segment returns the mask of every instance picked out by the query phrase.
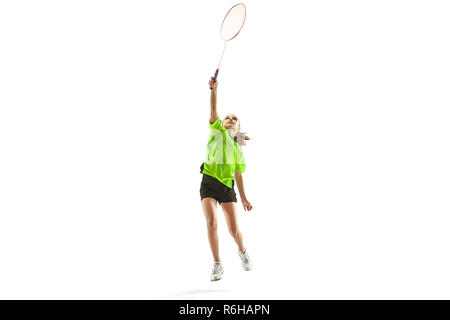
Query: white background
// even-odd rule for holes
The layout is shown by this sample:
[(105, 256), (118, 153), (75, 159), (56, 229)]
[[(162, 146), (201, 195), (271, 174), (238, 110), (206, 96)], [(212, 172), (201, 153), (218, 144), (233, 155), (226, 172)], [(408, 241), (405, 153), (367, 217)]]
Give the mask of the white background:
[(223, 47), (218, 31), (224, 15), (236, 1), (2, 1), (0, 5), (0, 299), (379, 299), (450, 299), (449, 251), (450, 133), (450, 84), (449, 5), (447, 1), (246, 1), (248, 16), (241, 34), (227, 45), (219, 76), (218, 110), (221, 119), (230, 112), (241, 118), (241, 129), (253, 138), (243, 149), (247, 165), (244, 180), (247, 197), (254, 207), (251, 212), (244, 211), (240, 200), (237, 204), (240, 228), (255, 268), (247, 273), (241, 269), (237, 248), (227, 229), (222, 210), (218, 207), (220, 249), (225, 271), (222, 281), (209, 282), (212, 260), (200, 198), (200, 165), (204, 160), (208, 138), (209, 100), (208, 80), (215, 70)]

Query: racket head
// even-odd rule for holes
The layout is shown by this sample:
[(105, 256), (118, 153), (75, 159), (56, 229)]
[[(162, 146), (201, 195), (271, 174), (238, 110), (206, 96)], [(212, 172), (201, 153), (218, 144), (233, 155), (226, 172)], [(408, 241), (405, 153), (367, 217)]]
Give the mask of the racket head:
[(221, 25), (220, 34), (221, 38), (225, 41), (230, 41), (238, 35), (242, 28), (244, 24), (246, 17), (246, 6), (242, 3), (238, 3), (231, 8), (225, 16)]

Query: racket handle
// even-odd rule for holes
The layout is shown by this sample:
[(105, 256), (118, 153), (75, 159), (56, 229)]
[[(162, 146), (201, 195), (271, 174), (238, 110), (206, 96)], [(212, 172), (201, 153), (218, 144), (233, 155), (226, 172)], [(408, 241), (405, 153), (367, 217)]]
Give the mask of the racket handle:
[[(216, 80), (218, 75), (219, 69), (216, 69), (213, 79), (215, 83)], [(210, 87), (211, 90), (214, 88)]]

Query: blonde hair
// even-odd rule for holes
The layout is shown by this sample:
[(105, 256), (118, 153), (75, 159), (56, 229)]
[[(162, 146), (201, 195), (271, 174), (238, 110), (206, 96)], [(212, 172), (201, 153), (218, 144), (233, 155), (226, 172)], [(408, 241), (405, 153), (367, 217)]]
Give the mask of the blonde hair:
[(250, 137), (244, 133), (241, 132), (239, 128), (236, 134), (235, 133), (234, 140), (241, 146), (246, 145), (245, 139), (246, 140), (250, 140)]
[[(251, 138), (245, 133), (247, 132), (241, 132), (240, 129), (240, 121), (239, 123), (239, 127), (233, 137), (234, 140), (241, 146), (246, 145), (245, 139), (246, 140), (250, 140)], [(231, 130), (233, 129), (227, 129), (227, 130), (231, 135)]]
[[(250, 140), (251, 138), (245, 133), (247, 132), (241, 132), (240, 129), (240, 119), (238, 119), (239, 121), (239, 126), (233, 137), (234, 140), (241, 146), (246, 145), (245, 139), (246, 140)], [(227, 129), (231, 136), (231, 129)], [(223, 123), (224, 119), (222, 122), (222, 126), (223, 124)]]

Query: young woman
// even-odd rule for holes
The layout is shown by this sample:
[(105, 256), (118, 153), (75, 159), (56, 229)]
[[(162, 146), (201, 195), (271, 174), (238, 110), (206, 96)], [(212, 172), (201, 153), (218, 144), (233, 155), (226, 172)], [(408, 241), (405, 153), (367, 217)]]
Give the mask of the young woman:
[(241, 147), (249, 137), (240, 132), (240, 121), (234, 114), (227, 115), (222, 122), (218, 116), (216, 104), (217, 100), (217, 88), (218, 82), (211, 78), (208, 85), (212, 88), (210, 99), (211, 110), (209, 122), (210, 132), (210, 137), (208, 142), (206, 159), (200, 167), (200, 172), (203, 176), (200, 188), (200, 193), (203, 210), (206, 218), (209, 242), (214, 260), (210, 281), (220, 280), (224, 271), (219, 255), (219, 247), (217, 229), (217, 220), (216, 211), (218, 202), (221, 206), (225, 216), (229, 231), (239, 249), (238, 254), (241, 259), (243, 269), (247, 271), (251, 270), (252, 266), (248, 253), (243, 243), (243, 236), (239, 229), (235, 204), (237, 201), (234, 189), (234, 181), (236, 180), (244, 210), (250, 211), (252, 207), (245, 194), (242, 174), (245, 170), (245, 162)]

